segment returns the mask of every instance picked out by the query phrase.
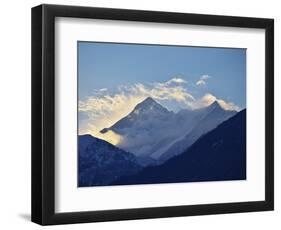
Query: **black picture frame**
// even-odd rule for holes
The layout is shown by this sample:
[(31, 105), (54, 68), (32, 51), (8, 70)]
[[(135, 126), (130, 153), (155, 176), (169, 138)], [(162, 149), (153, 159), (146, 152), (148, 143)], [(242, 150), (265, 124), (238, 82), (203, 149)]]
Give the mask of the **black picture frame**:
[[(201, 215), (274, 210), (274, 204), (274, 23), (273, 19), (239, 17), (179, 13), (146, 11), (89, 7), (53, 5), (40, 5), (32, 8), (32, 210), (32, 221), (42, 225), (65, 224), (91, 222), (124, 220), (150, 218), (156, 218)], [(265, 201), (211, 204), (165, 207), (96, 211), (59, 213), (55, 213), (55, 90), (55, 52), (54, 41), (55, 31), (55, 17), (63, 17), (116, 20), (162, 23), (187, 24), (250, 28), (264, 28), (266, 36), (265, 41), (265, 66), (266, 114), (265, 182)]]

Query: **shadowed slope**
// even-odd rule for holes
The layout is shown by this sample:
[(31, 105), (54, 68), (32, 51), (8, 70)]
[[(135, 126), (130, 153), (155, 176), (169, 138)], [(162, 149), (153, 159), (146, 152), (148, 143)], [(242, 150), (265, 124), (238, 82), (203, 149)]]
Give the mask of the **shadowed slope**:
[(237, 114), (221, 124), (216, 128), (203, 136), (198, 140), (185, 152), (180, 155), (170, 159), (162, 165), (151, 167), (147, 167), (137, 174), (132, 176), (122, 177), (114, 182), (113, 184), (119, 185), (124, 184), (139, 184), (162, 183), (185, 182), (208, 181), (233, 180), (242, 180), (246, 179), (246, 109)]

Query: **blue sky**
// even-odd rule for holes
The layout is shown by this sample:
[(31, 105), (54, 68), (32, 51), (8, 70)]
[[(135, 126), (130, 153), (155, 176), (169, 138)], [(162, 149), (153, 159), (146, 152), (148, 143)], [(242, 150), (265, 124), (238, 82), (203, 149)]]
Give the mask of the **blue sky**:
[[(89, 116), (95, 123), (96, 116), (91, 113), (90, 109), (98, 108), (96, 98), (103, 98), (107, 96), (111, 97), (110, 102), (118, 103), (121, 99), (115, 95), (129, 94), (137, 90), (132, 88), (139, 84), (136, 89), (146, 93), (153, 92), (161, 86), (165, 87), (169, 85), (169, 95), (177, 93), (181, 94), (184, 90), (184, 97), (192, 96), (195, 101), (199, 100), (205, 96), (210, 95), (227, 103), (231, 103), (241, 109), (246, 107), (246, 49), (218, 48), (195, 47), (181, 46), (171, 46), (128, 44), (86, 42), (78, 42), (78, 70), (79, 92), (79, 105), (82, 109), (79, 110), (79, 120), (84, 124), (89, 123)], [(161, 98), (164, 94), (158, 95), (155, 97), (167, 107), (171, 106), (175, 104)], [(181, 98), (173, 98), (178, 102), (182, 103)], [(126, 86), (120, 90), (120, 86)], [(193, 106), (194, 104), (188, 104), (184, 104)], [(100, 112), (100, 117), (104, 114)]]

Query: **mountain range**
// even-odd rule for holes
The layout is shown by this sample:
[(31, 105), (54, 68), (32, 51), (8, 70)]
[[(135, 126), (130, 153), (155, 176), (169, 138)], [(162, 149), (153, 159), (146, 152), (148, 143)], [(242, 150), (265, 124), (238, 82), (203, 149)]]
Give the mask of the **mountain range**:
[[(89, 135), (79, 135), (78, 140), (78, 183), (78, 187), (93, 186), (159, 183), (198, 181), (244, 179), (246, 175), (246, 138), (245, 134), (246, 124), (246, 111), (237, 112), (224, 109), (217, 100), (207, 107), (194, 110), (183, 109), (176, 113), (168, 110), (153, 99), (149, 97), (140, 103), (127, 115), (108, 128), (101, 129), (99, 138)], [(112, 134), (118, 136), (119, 141), (113, 145), (108, 137), (112, 137)]]
[(224, 110), (216, 100), (214, 103), (213, 103), (209, 106), (201, 111), (201, 115), (194, 123), (191, 130), (185, 134), (186, 135), (173, 143), (165, 152), (161, 154), (160, 158), (163, 162), (170, 158), (177, 155), (182, 153), (183, 151), (187, 149), (199, 138), (206, 133), (217, 127), (219, 124), (233, 116), (238, 112), (234, 111)]
[(186, 182), (233, 180), (242, 180), (246, 179), (246, 111), (245, 109), (233, 117), (219, 125), (218, 127), (199, 138), (193, 145), (181, 154), (168, 160), (164, 163), (162, 165), (147, 167), (135, 175), (128, 176), (124, 176), (113, 182), (114, 185), (133, 184), (142, 184)]
[(123, 140), (116, 144), (116, 146), (124, 150), (132, 153), (138, 157), (157, 160), (164, 161), (174, 156), (179, 154), (190, 146), (202, 135), (213, 129), (222, 122), (236, 114), (236, 111), (224, 110), (217, 101), (216, 101), (209, 106), (201, 109), (193, 110), (184, 109), (176, 113), (168, 110), (150, 97), (149, 97), (134, 107), (133, 111), (110, 127), (100, 131), (102, 140), (111, 141), (107, 139), (107, 133), (112, 132)]

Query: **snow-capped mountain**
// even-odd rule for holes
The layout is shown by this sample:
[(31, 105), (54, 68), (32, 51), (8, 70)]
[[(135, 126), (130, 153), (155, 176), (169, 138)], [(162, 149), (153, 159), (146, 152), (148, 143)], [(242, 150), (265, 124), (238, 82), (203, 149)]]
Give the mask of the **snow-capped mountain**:
[(237, 113), (236, 111), (232, 111), (224, 110), (217, 101), (213, 102), (212, 104), (203, 110), (206, 110), (202, 113), (205, 115), (200, 118), (195, 124), (189, 132), (187, 132), (185, 136), (170, 146), (165, 152), (161, 154), (160, 159), (161, 161), (165, 161), (170, 158), (179, 154), (186, 150), (197, 140), (203, 135), (215, 128), (221, 123), (226, 120), (233, 116)]
[(185, 152), (168, 160), (161, 165), (145, 168), (135, 175), (127, 176), (123, 176), (112, 183), (116, 185), (165, 183), (188, 182), (209, 181), (232, 180), (246, 180), (246, 110), (244, 109), (229, 119), (225, 121), (211, 131), (201, 137)]
[(90, 135), (80, 135), (79, 138), (79, 150), (78, 154), (79, 158), (79, 186), (89, 186), (106, 185), (115, 180), (121, 176), (126, 175), (131, 175), (139, 171), (141, 168), (137, 162), (136, 157), (132, 154), (124, 151), (114, 146), (103, 140), (101, 140)]
[(155, 122), (153, 119), (156, 117), (161, 120), (165, 120), (167, 118), (171, 117), (174, 113), (169, 111), (154, 100), (150, 97), (148, 97), (143, 101), (135, 106), (135, 107), (131, 113), (130, 113), (125, 117), (121, 119), (112, 126), (110, 128), (106, 128), (100, 131), (101, 133), (105, 133), (109, 130), (115, 131), (116, 132), (120, 134), (126, 134), (129, 128), (136, 127), (136, 126), (140, 127), (145, 125), (144, 122)]
[(124, 150), (135, 154), (137, 157), (159, 159), (162, 161), (168, 159), (172, 156), (179, 154), (196, 141), (200, 136), (214, 128), (223, 121), (234, 115), (237, 111), (230, 111), (224, 110), (217, 101), (205, 108), (194, 110), (182, 110), (177, 113), (168, 110), (150, 97), (148, 97), (136, 106), (131, 113), (117, 122), (113, 126), (104, 129), (100, 131), (100, 134), (105, 136), (101, 139), (107, 140), (106, 137), (109, 132), (119, 137), (121, 141), (116, 144), (116, 146)]
[(111, 127), (101, 130), (101, 133), (105, 135), (110, 131), (117, 135), (122, 137), (122, 141), (117, 144), (118, 147), (127, 151), (133, 153), (137, 156), (148, 157), (154, 152), (171, 140), (171, 136), (173, 136), (174, 130), (174, 126), (176, 121), (174, 112), (169, 111), (154, 100), (150, 96), (143, 101), (137, 105), (135, 107), (132, 112), (125, 117), (120, 120)]

